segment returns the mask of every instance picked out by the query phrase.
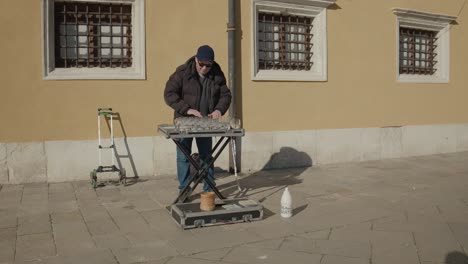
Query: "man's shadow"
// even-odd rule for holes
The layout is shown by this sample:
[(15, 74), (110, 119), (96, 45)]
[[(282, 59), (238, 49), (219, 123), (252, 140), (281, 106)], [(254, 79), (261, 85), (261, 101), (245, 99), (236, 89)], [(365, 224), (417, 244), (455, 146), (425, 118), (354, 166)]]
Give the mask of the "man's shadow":
[(468, 257), (465, 253), (461, 252), (455, 251), (447, 254), (445, 261), (446, 264), (468, 264)]
[[(250, 196), (255, 196), (259, 202), (263, 202), (269, 197), (289, 186), (295, 185), (300, 183), (304, 180), (298, 178), (307, 168), (313, 165), (312, 159), (307, 153), (298, 151), (296, 149), (289, 147), (282, 147), (279, 152), (272, 154), (270, 158), (260, 171), (250, 174), (244, 176), (240, 176), (236, 179), (227, 183), (221, 184), (216, 187), (227, 197), (238, 198), (242, 198)], [(296, 208), (294, 212), (296, 214), (305, 209), (303, 205), (302, 207)], [(282, 170), (274, 170), (282, 168)], [(266, 215), (268, 216), (268, 211)]]

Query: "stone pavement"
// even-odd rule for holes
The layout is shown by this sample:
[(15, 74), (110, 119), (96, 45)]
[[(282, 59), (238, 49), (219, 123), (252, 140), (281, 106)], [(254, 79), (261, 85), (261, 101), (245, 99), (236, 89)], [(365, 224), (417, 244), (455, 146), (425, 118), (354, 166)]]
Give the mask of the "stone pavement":
[[(109, 184), (94, 191), (87, 181), (76, 182), (3, 185), (0, 190), (0, 263), (132, 263), (163, 264), (192, 263), (197, 264), (220, 263), (266, 263), (377, 264), (423, 264), (444, 263), (457, 264), (468, 263), (468, 152), (459, 153), (355, 163), (337, 164), (317, 167), (263, 171), (242, 175), (239, 182), (244, 189), (239, 193), (234, 176), (226, 176), (218, 179), (218, 185), (223, 194), (230, 197), (248, 197), (261, 201), (265, 208), (265, 219), (261, 221), (188, 230), (179, 229), (164, 208), (176, 197), (177, 183), (174, 175), (155, 179), (140, 179), (125, 186)], [(294, 202), (294, 216), (286, 221), (279, 216), (280, 197), (285, 186), (289, 186)]]

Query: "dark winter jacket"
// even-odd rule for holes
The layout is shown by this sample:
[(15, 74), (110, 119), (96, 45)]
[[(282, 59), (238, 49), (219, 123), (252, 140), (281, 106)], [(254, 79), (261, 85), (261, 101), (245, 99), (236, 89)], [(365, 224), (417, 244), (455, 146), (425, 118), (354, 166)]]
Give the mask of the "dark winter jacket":
[[(178, 67), (174, 73), (170, 77), (166, 84), (164, 95), (165, 102), (174, 109), (174, 118), (182, 116), (186, 116), (189, 109), (194, 109), (199, 110), (199, 98), (201, 95), (201, 87), (197, 70), (195, 64), (195, 57), (192, 57), (184, 64)], [(219, 65), (215, 62), (213, 62), (213, 66), (206, 76), (208, 80), (207, 88), (208, 87), (211, 100), (209, 100), (209, 113), (218, 110), (224, 115), (228, 109), (231, 102), (231, 93), (227, 86), (225, 77)]]

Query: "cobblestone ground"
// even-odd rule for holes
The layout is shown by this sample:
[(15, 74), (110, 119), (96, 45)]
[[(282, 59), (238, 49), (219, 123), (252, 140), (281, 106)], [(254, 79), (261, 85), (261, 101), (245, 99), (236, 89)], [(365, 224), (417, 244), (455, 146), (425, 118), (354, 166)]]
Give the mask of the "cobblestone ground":
[[(243, 189), (239, 193), (234, 176), (221, 177), (217, 182), (221, 192), (228, 197), (247, 197), (260, 201), (266, 209), (263, 221), (183, 230), (178, 227), (164, 208), (177, 196), (177, 183), (174, 176), (132, 181), (126, 186), (115, 185), (111, 182), (94, 190), (87, 181), (56, 183), (44, 183), (0, 186), (0, 263), (165, 263), (169, 264), (184, 263), (204, 264), (213, 263), (247, 263), (396, 264), (431, 264), (440, 263), (457, 264), (468, 263), (468, 152), (450, 154), (331, 165), (318, 167), (263, 171), (241, 175), (240, 184)], [(279, 212), (280, 197), (285, 186), (289, 186), (294, 202), (294, 216), (287, 220), (281, 218)]]

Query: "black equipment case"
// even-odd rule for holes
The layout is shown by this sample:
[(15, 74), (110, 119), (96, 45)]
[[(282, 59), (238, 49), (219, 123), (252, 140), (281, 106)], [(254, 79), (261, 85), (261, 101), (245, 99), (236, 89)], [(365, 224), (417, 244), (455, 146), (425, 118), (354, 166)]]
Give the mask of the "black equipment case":
[(200, 210), (200, 203), (180, 203), (174, 204), (169, 208), (172, 217), (181, 228), (186, 229), (202, 227), (216, 225), (227, 224), (260, 220), (263, 218), (263, 206), (255, 201), (247, 199), (228, 199), (222, 200), (216, 202), (215, 210), (206, 212)]

